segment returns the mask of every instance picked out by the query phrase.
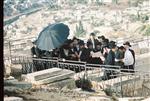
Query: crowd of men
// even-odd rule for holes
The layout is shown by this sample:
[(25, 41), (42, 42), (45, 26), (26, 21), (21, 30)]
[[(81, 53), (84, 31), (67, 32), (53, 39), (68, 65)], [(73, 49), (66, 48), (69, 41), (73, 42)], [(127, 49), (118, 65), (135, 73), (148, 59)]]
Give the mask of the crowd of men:
[[(121, 68), (126, 69), (134, 70), (135, 59), (135, 55), (134, 51), (130, 48), (131, 46), (129, 42), (125, 42), (122, 46), (118, 47), (114, 41), (111, 41), (104, 36), (100, 36), (96, 37), (97, 36), (93, 33), (91, 33), (89, 38), (85, 44), (84, 41), (75, 37), (73, 39), (69, 39), (65, 41), (63, 45), (59, 48), (53, 49), (53, 51), (46, 51), (40, 50), (35, 44), (31, 49), (33, 57), (34, 56), (39, 57), (37, 58), (48, 57), (55, 57), (67, 60), (80, 61), (82, 61), (91, 64), (97, 64), (112, 65), (121, 66)], [(109, 75), (109, 73), (110, 72), (106, 71), (106, 75)], [(134, 72), (132, 71), (131, 71), (129, 72)], [(126, 72), (125, 69), (124, 71)], [(34, 42), (33, 43), (34, 45)]]

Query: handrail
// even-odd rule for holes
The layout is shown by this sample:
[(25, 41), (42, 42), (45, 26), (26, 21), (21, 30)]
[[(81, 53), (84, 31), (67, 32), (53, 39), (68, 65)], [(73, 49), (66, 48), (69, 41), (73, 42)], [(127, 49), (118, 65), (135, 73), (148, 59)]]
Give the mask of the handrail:
[[(73, 65), (81, 65), (86, 67), (87, 68), (92, 68), (90, 67), (95, 68), (102, 68), (110, 70), (109, 69), (115, 70), (119, 69), (121, 71), (122, 70), (126, 70), (126, 69), (121, 69), (121, 67), (119, 66), (111, 65), (97, 64), (90, 64), (85, 62), (79, 61), (65, 60), (64, 62), (62, 59), (54, 58), (50, 58), (46, 59), (40, 58), (31, 57), (23, 56), (12, 56), (11, 58), (8, 56), (6, 57), (4, 57), (4, 62), (6, 60), (10, 60), (10, 59), (13, 61), (20, 61), (20, 63), (22, 59), (24, 61), (33, 60), (42, 61), (53, 62), (57, 62), (58, 64)], [(146, 71), (148, 72), (137, 70), (130, 70), (133, 71), (136, 73), (140, 73), (145, 74), (149, 73), (150, 75), (150, 72)], [(127, 71), (128, 70), (130, 69), (127, 69)]]

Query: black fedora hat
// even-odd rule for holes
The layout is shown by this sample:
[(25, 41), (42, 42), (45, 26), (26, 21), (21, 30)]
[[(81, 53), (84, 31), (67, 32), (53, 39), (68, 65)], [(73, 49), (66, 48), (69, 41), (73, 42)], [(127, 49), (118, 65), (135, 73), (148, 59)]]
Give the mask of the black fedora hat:
[(91, 32), (93, 33), (90, 33), (90, 36), (95, 36), (95, 33)]
[(117, 49), (122, 49), (120, 50), (126, 49), (122, 46), (121, 46)]
[(116, 47), (117, 46), (116, 43), (117, 42), (111, 41), (108, 43), (109, 48), (111, 49)]
[(82, 41), (79, 41), (78, 45), (79, 43), (79, 46), (85, 45), (84, 41), (80, 40)]
[(129, 45), (127, 46), (131, 47), (130, 43), (127, 41), (122, 45)]

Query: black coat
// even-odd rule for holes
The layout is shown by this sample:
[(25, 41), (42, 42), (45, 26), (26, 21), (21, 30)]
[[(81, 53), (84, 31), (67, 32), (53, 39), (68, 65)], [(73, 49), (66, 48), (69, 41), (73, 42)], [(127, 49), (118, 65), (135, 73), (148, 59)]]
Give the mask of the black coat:
[(118, 50), (117, 49), (115, 56), (116, 59), (123, 59), (124, 57), (124, 52), (122, 52)]
[(33, 55), (35, 55), (39, 58), (43, 57), (42, 56), (42, 49), (41, 51), (38, 47), (34, 47), (34, 45), (31, 49), (32, 56)]
[(79, 54), (80, 50), (81, 49), (77, 49), (77, 47), (73, 47), (73, 51)]
[[(94, 39), (94, 45), (96, 49), (96, 45), (100, 42), (96, 39)], [(91, 39), (88, 39), (87, 44), (90, 43), (92, 43), (93, 44)]]
[(74, 49), (67, 49), (68, 51), (68, 55), (66, 55), (63, 48), (60, 48), (59, 57), (62, 58), (66, 59), (67, 60), (75, 60), (75, 61), (79, 59), (76, 57), (72, 57), (72, 54), (75, 55), (75, 53)]
[(84, 48), (81, 50), (82, 52), (80, 56), (80, 60), (85, 62), (89, 62), (90, 58), (90, 54), (91, 50), (89, 49)]
[(101, 52), (106, 60), (108, 53), (106, 51), (104, 55), (103, 53), (105, 48), (108, 48), (106, 47), (102, 47)]
[[(77, 56), (76, 56), (77, 50), (75, 47), (71, 49), (69, 49), (70, 60), (78, 61), (78, 60)], [(73, 57), (70, 55), (75, 55), (76, 57)]]
[(135, 63), (135, 54), (134, 50), (130, 49), (128, 50), (132, 53), (134, 60), (133, 66)]
[[(112, 50), (110, 50), (105, 60), (105, 65), (115, 65), (115, 52), (113, 52)], [(113, 75), (116, 75), (115, 71), (112, 70), (106, 70), (104, 71), (104, 76), (103, 79), (110, 79), (116, 77), (116, 76), (113, 76)], [(114, 69), (112, 67), (109, 68)], [(112, 76), (111, 75), (112, 75)], [(113, 77), (112, 76), (113, 76)]]
[(115, 52), (114, 52), (111, 50), (110, 50), (105, 60), (105, 64), (108, 65), (115, 65)]
[(36, 55), (35, 49), (34, 45), (31, 49), (32, 56), (35, 55)]
[(103, 62), (100, 57), (93, 58), (91, 57), (89, 62), (92, 64), (103, 64)]
[[(119, 59), (123, 59), (124, 57), (124, 53), (118, 50), (117, 50), (115, 54), (115, 58), (119, 60)], [(123, 66), (125, 64), (121, 61), (117, 61), (116, 60), (115, 65), (119, 66)]]
[[(59, 53), (60, 51), (59, 57), (61, 58), (65, 58), (63, 59), (69, 60), (70, 58), (69, 53), (68, 51), (68, 55), (66, 55), (63, 49), (64, 48), (60, 48), (60, 49)], [(69, 49), (68, 50), (69, 52)]]

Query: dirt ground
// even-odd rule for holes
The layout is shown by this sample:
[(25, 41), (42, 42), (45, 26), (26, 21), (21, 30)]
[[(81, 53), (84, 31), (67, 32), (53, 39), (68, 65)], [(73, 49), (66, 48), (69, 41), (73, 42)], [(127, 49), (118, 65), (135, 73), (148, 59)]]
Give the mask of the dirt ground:
[(13, 96), (23, 98), (24, 101), (87, 101), (88, 97), (107, 97), (104, 91), (84, 91), (79, 88), (75, 87), (73, 80), (69, 79), (70, 80), (65, 80), (61, 82), (58, 82), (45, 85), (33, 85), (32, 88), (31, 88), (27, 90), (20, 89), (8, 90), (10, 89), (6, 90), (5, 91), (5, 96)]
[(100, 97), (100, 96), (104, 97), (105, 95), (105, 93), (103, 92), (91, 92), (83, 91), (79, 89), (70, 90), (65, 88), (60, 89), (52, 88), (50, 89), (44, 89), (46, 90), (42, 89), (43, 90), (35, 89), (29, 89), (31, 90), (16, 93), (10, 94), (8, 95), (11, 96), (19, 97), (23, 98), (24, 101), (88, 101), (85, 99), (89, 99), (87, 98), (92, 96), (98, 97), (96, 96)]

